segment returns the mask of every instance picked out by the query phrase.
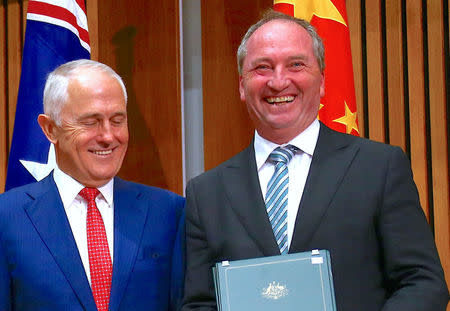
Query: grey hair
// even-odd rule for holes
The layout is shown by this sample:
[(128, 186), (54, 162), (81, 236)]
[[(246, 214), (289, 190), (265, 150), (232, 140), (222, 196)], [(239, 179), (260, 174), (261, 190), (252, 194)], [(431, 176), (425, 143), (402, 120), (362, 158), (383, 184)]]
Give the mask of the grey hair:
[(113, 78), (117, 80), (121, 87), (125, 98), (125, 103), (127, 103), (127, 92), (123, 80), (113, 69), (106, 65), (89, 59), (80, 59), (78, 60), (72, 61), (59, 66), (48, 75), (45, 85), (43, 99), (44, 113), (50, 116), (50, 117), (57, 125), (61, 125), (60, 113), (63, 107), (67, 102), (68, 98), (68, 94), (67, 90), (70, 82), (76, 76), (80, 69), (90, 69), (108, 74)]
[(313, 52), (315, 56), (319, 66), (322, 73), (325, 69), (324, 48), (323, 43), (321, 38), (318, 34), (316, 30), (310, 23), (305, 20), (297, 18), (269, 9), (258, 22), (252, 25), (248, 30), (242, 39), (237, 51), (237, 62), (239, 75), (242, 75), (242, 69), (244, 60), (247, 54), (247, 45), (248, 41), (255, 31), (265, 24), (272, 21), (277, 20), (292, 22), (297, 24), (306, 30), (310, 36), (313, 42)]

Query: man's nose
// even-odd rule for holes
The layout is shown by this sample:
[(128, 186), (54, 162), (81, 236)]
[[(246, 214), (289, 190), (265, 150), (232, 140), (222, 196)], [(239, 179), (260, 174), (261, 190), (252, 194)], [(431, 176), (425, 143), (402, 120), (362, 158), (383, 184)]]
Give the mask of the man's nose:
[(272, 88), (273, 90), (280, 91), (286, 88), (289, 84), (289, 78), (286, 74), (283, 69), (277, 69), (279, 68), (275, 69), (271, 78), (267, 83), (268, 87)]
[(105, 123), (104, 121), (100, 128), (100, 133), (101, 141), (107, 143), (111, 143), (114, 139), (113, 129), (109, 121), (106, 121)]

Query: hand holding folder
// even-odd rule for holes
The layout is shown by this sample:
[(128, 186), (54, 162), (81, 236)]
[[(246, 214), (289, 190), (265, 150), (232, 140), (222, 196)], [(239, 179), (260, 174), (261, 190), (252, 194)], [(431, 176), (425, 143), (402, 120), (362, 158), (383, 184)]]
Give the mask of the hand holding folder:
[(328, 250), (314, 250), (309, 252), (258, 258), (217, 263), (213, 269), (214, 280), (216, 291), (217, 306), (219, 311), (246, 311), (250, 310), (267, 311), (297, 311), (301, 310), (312, 311), (336, 311), (330, 256)]

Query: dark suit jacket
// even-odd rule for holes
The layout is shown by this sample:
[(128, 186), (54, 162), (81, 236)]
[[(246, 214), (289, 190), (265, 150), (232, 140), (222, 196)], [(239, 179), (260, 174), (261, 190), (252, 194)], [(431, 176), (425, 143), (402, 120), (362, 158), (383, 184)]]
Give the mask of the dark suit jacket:
[[(0, 196), (0, 310), (97, 310), (75, 241), (57, 189), (52, 174), (42, 181), (11, 190)], [(112, 284), (109, 310), (156, 310), (161, 311), (174, 310), (181, 301), (183, 278), (183, 270), (184, 199), (168, 191), (129, 182), (116, 178), (114, 182), (114, 251)]]
[[(432, 234), (422, 211), (408, 160), (402, 151), (398, 148), (335, 132), (321, 124), (320, 133), (297, 216), (289, 252), (293, 253), (316, 249), (328, 249), (331, 254), (337, 309), (341, 311), (443, 311), (448, 301), (448, 292)], [(211, 268), (214, 263), (224, 260), (234, 260), (280, 254), (267, 215), (258, 180), (253, 144), (230, 160), (194, 179), (187, 185), (186, 220), (187, 248), (187, 264), (185, 288), (184, 310), (215, 310), (215, 299)]]

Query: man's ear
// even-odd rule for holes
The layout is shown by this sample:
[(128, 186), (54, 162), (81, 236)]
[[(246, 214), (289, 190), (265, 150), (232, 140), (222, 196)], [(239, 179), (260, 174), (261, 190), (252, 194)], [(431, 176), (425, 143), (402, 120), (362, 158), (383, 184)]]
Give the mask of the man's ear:
[(57, 132), (57, 127), (54, 121), (48, 115), (44, 114), (39, 114), (37, 120), (43, 132), (47, 138), (51, 143), (56, 144), (57, 140), (57, 135), (56, 130)]
[(320, 98), (322, 98), (325, 94), (325, 77), (323, 72), (321, 75), (320, 93)]
[(241, 101), (245, 102), (245, 98), (244, 85), (243, 86), (244, 80), (243, 82), (243, 77), (241, 74), (239, 77), (239, 89), (240, 97)]

